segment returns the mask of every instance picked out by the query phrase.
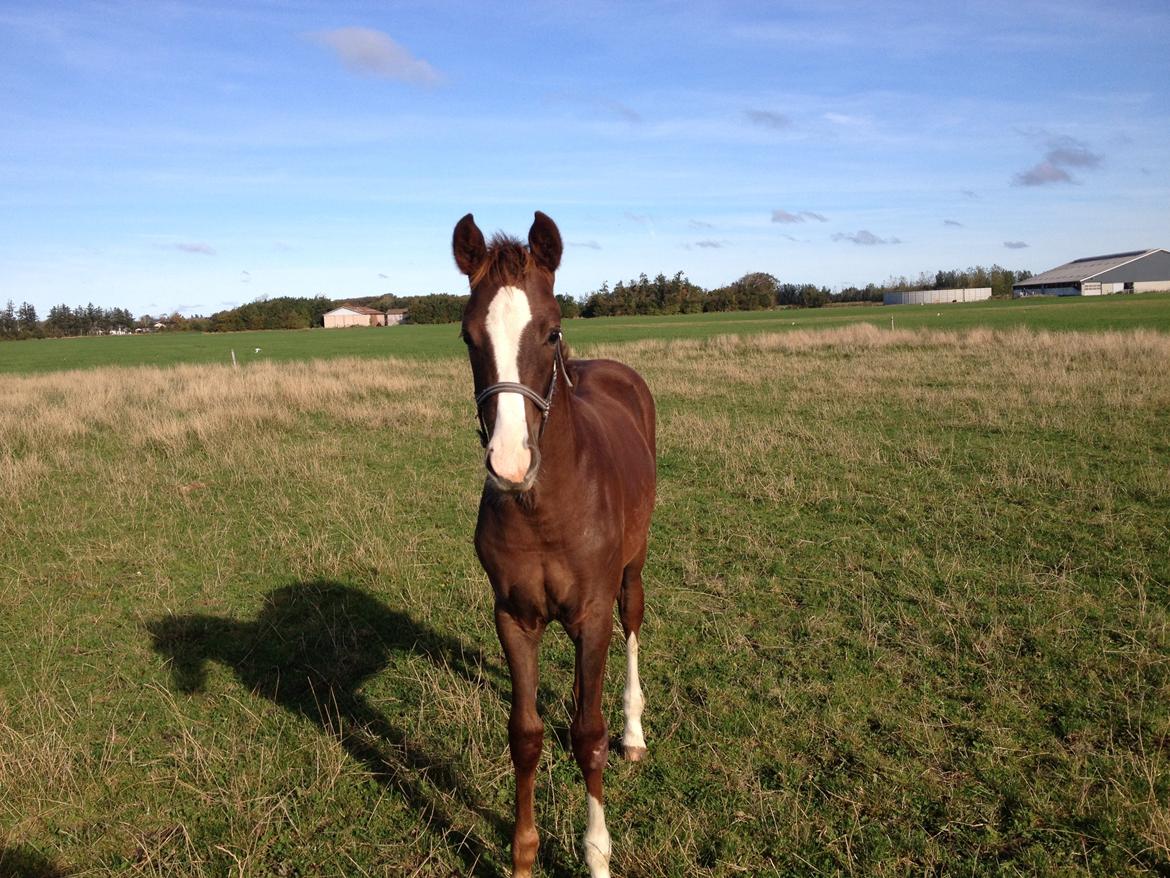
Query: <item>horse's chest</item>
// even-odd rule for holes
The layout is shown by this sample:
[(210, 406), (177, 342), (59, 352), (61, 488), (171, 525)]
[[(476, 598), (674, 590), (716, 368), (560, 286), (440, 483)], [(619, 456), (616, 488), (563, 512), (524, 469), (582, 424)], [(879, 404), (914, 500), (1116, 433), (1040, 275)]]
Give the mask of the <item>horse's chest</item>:
[(577, 527), (561, 535), (541, 533), (522, 527), (512, 529), (480, 528), (476, 537), (477, 552), (491, 582), (498, 602), (519, 618), (529, 618), (546, 620), (574, 615), (582, 595), (594, 592), (599, 583), (616, 580), (621, 574), (613, 559), (613, 535), (598, 534), (596, 539), (590, 537), (588, 522), (579, 522)]

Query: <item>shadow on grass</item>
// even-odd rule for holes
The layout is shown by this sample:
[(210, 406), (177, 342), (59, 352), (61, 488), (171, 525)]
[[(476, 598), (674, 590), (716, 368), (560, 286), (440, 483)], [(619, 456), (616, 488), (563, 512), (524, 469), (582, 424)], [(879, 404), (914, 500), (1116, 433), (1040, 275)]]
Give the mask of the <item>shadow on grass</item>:
[(0, 847), (0, 876), (7, 878), (66, 878), (67, 872), (39, 853), (26, 846), (19, 845), (11, 848)]
[[(473, 830), (457, 825), (445, 802), (453, 798), (489, 824), (502, 840), (510, 839), (511, 827), (500, 814), (483, 805), (457, 768), (458, 755), (435, 751), (371, 705), (359, 690), (362, 682), (386, 668), (395, 653), (416, 653), (446, 667), (475, 686), (488, 686), (507, 700), (510, 685), (504, 672), (487, 661), (481, 652), (412, 619), (409, 614), (392, 609), (357, 588), (328, 581), (312, 581), (270, 591), (254, 621), (200, 615), (167, 616), (149, 623), (154, 649), (169, 659), (175, 686), (188, 694), (203, 689), (207, 661), (217, 661), (232, 669), (244, 687), (311, 721), (335, 739), (382, 783), (396, 790), (418, 815), (420, 824), (439, 834), (462, 858), (468, 875), (489, 876), (508, 874)], [(542, 858), (545, 873), (557, 877), (576, 873), (551, 851)]]

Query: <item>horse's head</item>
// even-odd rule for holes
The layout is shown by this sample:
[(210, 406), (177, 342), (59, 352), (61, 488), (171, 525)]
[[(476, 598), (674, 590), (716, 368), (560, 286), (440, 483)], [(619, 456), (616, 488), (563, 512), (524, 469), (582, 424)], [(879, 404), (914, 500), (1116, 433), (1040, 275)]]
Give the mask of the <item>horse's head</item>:
[(497, 234), (488, 245), (470, 213), (457, 224), (453, 237), (453, 253), (459, 269), (469, 278), (471, 296), (462, 318), (462, 335), (468, 349), (486, 447), (485, 463), (491, 483), (501, 491), (520, 492), (530, 489), (536, 478), (540, 460), (538, 441), (547, 409), (540, 401), (549, 399), (560, 342), (560, 308), (553, 294), (554, 274), (559, 265), (563, 247), (559, 231), (551, 218), (538, 211), (529, 233), (527, 247), (515, 238)]

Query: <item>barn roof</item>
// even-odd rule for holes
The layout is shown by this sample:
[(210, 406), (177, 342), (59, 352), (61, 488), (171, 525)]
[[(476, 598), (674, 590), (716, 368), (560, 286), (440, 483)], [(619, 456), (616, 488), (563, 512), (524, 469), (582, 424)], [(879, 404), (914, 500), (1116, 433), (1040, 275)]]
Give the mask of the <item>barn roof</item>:
[(1015, 284), (1016, 287), (1051, 285), (1066, 283), (1077, 283), (1091, 279), (1095, 276), (1138, 260), (1160, 251), (1159, 247), (1147, 250), (1139, 250), (1077, 259)]
[(361, 305), (355, 305), (346, 303), (328, 312), (330, 314), (345, 310), (364, 315), (382, 315), (384, 312)]

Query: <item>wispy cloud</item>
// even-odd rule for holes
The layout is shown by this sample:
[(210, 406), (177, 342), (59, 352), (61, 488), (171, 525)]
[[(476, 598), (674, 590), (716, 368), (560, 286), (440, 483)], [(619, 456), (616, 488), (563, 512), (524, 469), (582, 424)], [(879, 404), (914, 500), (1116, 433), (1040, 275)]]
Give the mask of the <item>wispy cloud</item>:
[(251, 283), (251, 273), (245, 269), (241, 271), (240, 279), (241, 283)]
[(708, 222), (692, 219), (691, 219), (688, 224), (691, 229), (698, 230), (709, 230), (717, 227), (713, 224)]
[(810, 211), (801, 211), (797, 213), (793, 213), (783, 209), (775, 209), (772, 213), (772, 222), (785, 224), (802, 223), (811, 220), (819, 222), (826, 222), (829, 220), (824, 215)]
[(1050, 149), (1047, 155), (1047, 160), (1059, 165), (1071, 167), (1086, 168), (1094, 168), (1099, 167), (1103, 159), (1103, 155), (1090, 151), (1086, 144), (1069, 137), (1061, 137), (1050, 142)]
[(1056, 183), (1072, 183), (1077, 182), (1068, 169), (1096, 169), (1103, 163), (1103, 156), (1091, 150), (1085, 143), (1068, 136), (1049, 136), (1047, 140), (1047, 149), (1043, 159), (1031, 167), (1017, 173), (1013, 178), (1013, 186), (1041, 186)]
[(1032, 167), (1017, 173), (1013, 179), (1013, 186), (1040, 186), (1059, 182), (1070, 183), (1074, 180), (1068, 172), (1049, 161), (1042, 161)]
[(388, 275), (384, 273), (378, 273), (379, 274), (377, 276), (381, 279), (389, 279), (389, 275)]
[(774, 130), (783, 130), (792, 127), (792, 120), (787, 115), (773, 111), (753, 109), (747, 109), (745, 114), (749, 121), (757, 126)]
[(609, 97), (568, 91), (548, 93), (545, 98), (556, 103), (568, 103), (618, 118), (632, 125), (640, 125), (644, 120), (643, 114), (630, 106), (620, 101)]
[(627, 210), (624, 214), (625, 218), (645, 227), (649, 233), (651, 237), (657, 239), (656, 230), (653, 218), (648, 215), (635, 213)]
[(687, 246), (688, 250), (692, 247), (703, 249), (720, 249), (727, 246), (731, 243), (727, 241), (708, 239), (694, 242), (693, 244)]
[(599, 99), (596, 103), (603, 109), (632, 124), (640, 124), (643, 120), (642, 114), (627, 105), (616, 100), (608, 99)]
[(216, 251), (211, 245), (203, 242), (181, 242), (173, 244), (173, 248), (182, 252), (203, 255), (215, 255)]
[(966, 198), (976, 200), (980, 198), (979, 194), (975, 191), (970, 189), (961, 189), (960, 193), (966, 197)]
[(589, 241), (567, 242), (569, 247), (574, 247), (585, 248), (593, 250), (601, 250), (602, 248), (600, 244), (594, 240), (587, 240)]
[(942, 222), (945, 226), (956, 227), (963, 227), (963, 224), (961, 222), (950, 219), (946, 219)]
[(1024, 241), (1004, 241), (1004, 247), (1010, 249), (1024, 249), (1030, 246)]
[(832, 237), (832, 241), (847, 241), (858, 245), (869, 246), (877, 245), (898, 244), (903, 243), (898, 237), (882, 238), (874, 234), (868, 230), (860, 230), (855, 233), (835, 233)]
[(333, 30), (316, 32), (309, 35), (312, 40), (331, 48), (347, 69), (359, 74), (397, 80), (417, 85), (428, 86), (438, 85), (442, 80), (441, 74), (426, 61), (416, 57), (403, 46), (381, 31), (362, 27), (346, 27)]

